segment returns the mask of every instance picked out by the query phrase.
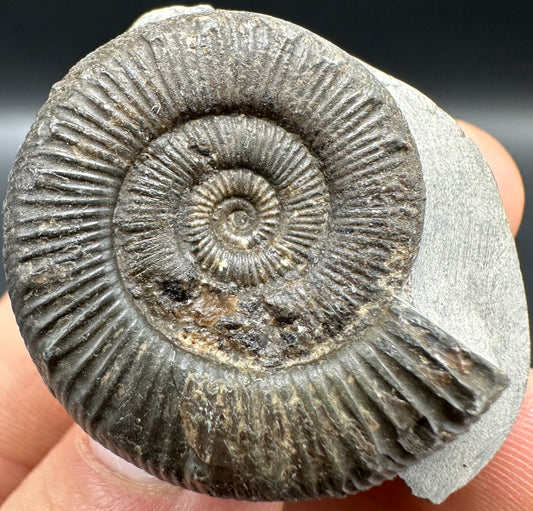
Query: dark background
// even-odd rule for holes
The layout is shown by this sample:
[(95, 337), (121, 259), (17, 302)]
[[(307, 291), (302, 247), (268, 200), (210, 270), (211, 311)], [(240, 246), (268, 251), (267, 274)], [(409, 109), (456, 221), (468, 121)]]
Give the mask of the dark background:
[[(213, 1), (213, 7), (263, 12), (297, 23), (325, 37), (350, 53), (418, 88), (451, 114), (477, 124), (500, 139), (514, 157), (522, 171), (526, 188), (526, 212), (517, 243), (527, 290), (533, 297), (533, 49), (533, 6), (527, 1), (440, 0), (368, 1), (237, 1)], [(73, 64), (90, 51), (127, 29), (139, 15), (150, 9), (167, 5), (163, 2), (144, 0), (96, 0), (86, 1), (64, 0), (0, 0), (0, 195), (3, 200), (7, 176), (17, 151), (40, 105), (45, 101), (51, 85), (62, 77)], [(5, 290), (5, 279), (1, 271), (0, 291)]]

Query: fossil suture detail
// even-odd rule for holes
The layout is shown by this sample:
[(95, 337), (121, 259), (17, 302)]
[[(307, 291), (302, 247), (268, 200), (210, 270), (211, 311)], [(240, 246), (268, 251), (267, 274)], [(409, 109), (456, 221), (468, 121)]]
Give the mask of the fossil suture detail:
[(20, 152), (10, 179), (5, 213), (6, 267), (14, 310), (31, 355), (52, 392), (86, 431), (113, 451), (164, 480), (211, 495), (252, 500), (302, 499), (353, 493), (390, 478), (466, 430), (501, 393), (507, 377), (418, 313), (409, 303), (408, 279), (417, 251), (423, 225), (425, 192), (417, 150), (403, 116), (391, 96), (364, 66), (326, 41), (292, 24), (258, 14), (212, 11), (174, 17), (134, 28), (87, 56), (54, 88)]

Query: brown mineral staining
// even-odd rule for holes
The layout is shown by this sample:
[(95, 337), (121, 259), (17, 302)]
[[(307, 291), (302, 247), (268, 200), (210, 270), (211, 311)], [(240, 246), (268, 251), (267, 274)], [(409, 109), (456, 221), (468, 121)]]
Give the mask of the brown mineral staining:
[(208, 290), (204, 289), (201, 293), (199, 298), (191, 305), (190, 314), (194, 319), (197, 325), (201, 327), (209, 327), (214, 325), (222, 316), (231, 314), (237, 310), (237, 305), (239, 300), (237, 296), (232, 295), (226, 296), (213, 293)]
[(444, 388), (450, 384), (453, 380), (449, 373), (439, 368), (432, 367), (422, 367), (421, 370), (422, 374), (427, 378), (432, 380), (439, 386)]
[(472, 362), (470, 358), (465, 356), (461, 353), (449, 353), (449, 362), (459, 373), (467, 374), (471, 371), (472, 367)]

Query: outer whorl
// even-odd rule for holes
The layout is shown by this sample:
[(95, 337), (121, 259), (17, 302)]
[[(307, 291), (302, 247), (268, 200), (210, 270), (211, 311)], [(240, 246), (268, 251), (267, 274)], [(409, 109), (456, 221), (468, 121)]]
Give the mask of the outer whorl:
[(83, 428), (104, 445), (162, 479), (212, 495), (254, 500), (299, 499), (352, 493), (383, 481), (461, 433), (495, 400), (505, 385), (505, 375), (468, 351), (399, 298), (415, 258), (423, 222), (424, 188), (416, 147), (395, 101), (363, 66), (327, 42), (291, 24), (256, 14), (215, 11), (176, 17), (132, 29), (84, 58), (53, 90), (21, 150), (10, 179), (5, 212), (6, 266), (13, 305), (26, 345), (50, 389)]

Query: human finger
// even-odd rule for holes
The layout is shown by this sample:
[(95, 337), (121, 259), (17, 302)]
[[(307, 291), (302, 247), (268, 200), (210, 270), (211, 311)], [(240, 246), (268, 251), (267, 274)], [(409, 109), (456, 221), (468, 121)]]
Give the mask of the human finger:
[(4, 500), (46, 453), (61, 437), (72, 422), (70, 418), (61, 406), (52, 396), (44, 384), (25, 347), (20, 336), (7, 293), (0, 300), (0, 473), (0, 503)]
[[(19, 511), (25, 509), (36, 511), (174, 511), (281, 511), (282, 503), (254, 503), (214, 498), (179, 488), (160, 481), (131, 466), (128, 470), (117, 470), (102, 462), (102, 454), (96, 455), (90, 444), (88, 436), (77, 426), (73, 426), (5, 502), (0, 511)], [(126, 462), (117, 460), (123, 467)]]

